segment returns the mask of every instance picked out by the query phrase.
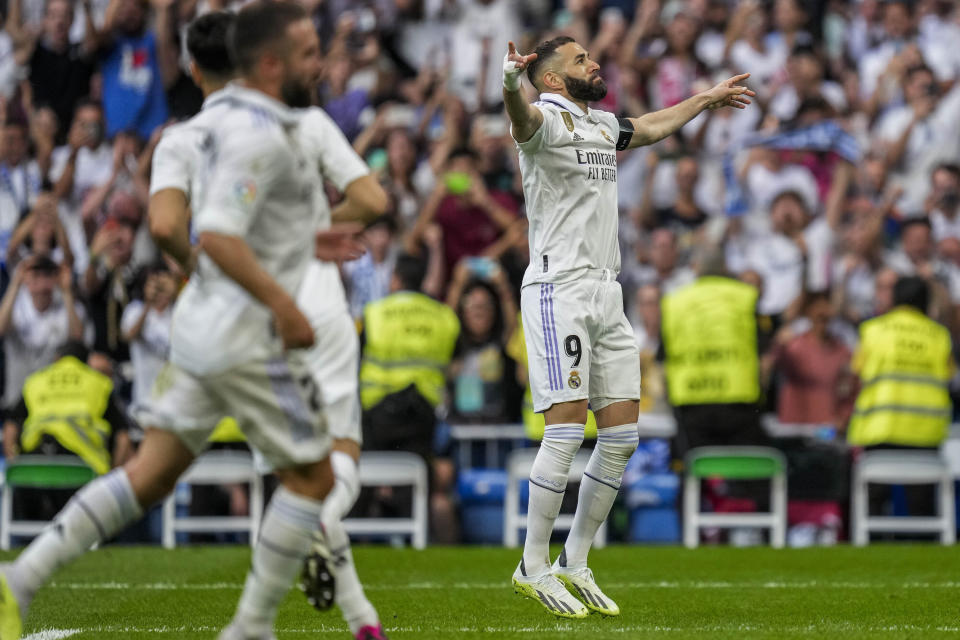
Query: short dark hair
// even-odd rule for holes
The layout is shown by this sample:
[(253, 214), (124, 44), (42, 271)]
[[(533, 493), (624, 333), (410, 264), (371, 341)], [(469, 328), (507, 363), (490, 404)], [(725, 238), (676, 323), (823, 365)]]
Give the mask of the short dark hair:
[(236, 21), (236, 14), (226, 11), (216, 11), (204, 15), (192, 21), (187, 29), (186, 44), (190, 56), (201, 70), (218, 75), (231, 75), (234, 71), (235, 67), (230, 55), (228, 44), (228, 33)]
[(467, 146), (460, 146), (453, 149), (448, 156), (448, 162), (460, 158), (468, 158), (474, 161), (478, 161), (478, 155), (474, 150)]
[(926, 314), (928, 308), (930, 295), (929, 288), (926, 282), (923, 278), (916, 276), (905, 276), (898, 279), (894, 286), (893, 293), (893, 302), (894, 306), (899, 306), (904, 305), (913, 307)]
[(394, 270), (394, 273), (399, 280), (402, 289), (412, 291), (420, 291), (421, 286), (426, 276), (426, 265), (422, 259), (409, 254), (402, 254), (398, 256)]
[(257, 0), (242, 9), (238, 14), (229, 34), (229, 47), (234, 63), (239, 70), (245, 72), (252, 70), (258, 61), (266, 46), (285, 42), (287, 29), (290, 25), (309, 17), (302, 6), (288, 0)]
[(929, 219), (925, 216), (919, 216), (917, 217), (909, 218), (903, 222), (901, 224), (900, 232), (902, 236), (909, 228), (923, 226), (929, 231), (932, 231), (932, 225)]
[(104, 110), (101, 102), (90, 97), (79, 99), (74, 108), (74, 116), (81, 110), (85, 108), (94, 108), (100, 111), (102, 115)]
[(944, 171), (948, 173), (956, 179), (960, 180), (960, 164), (949, 162), (942, 162), (935, 167), (932, 173), (935, 173), (939, 171)]
[(802, 207), (808, 214), (810, 213), (808, 205), (804, 197), (799, 191), (792, 189), (787, 189), (780, 192), (770, 201), (770, 210), (780, 201), (784, 199), (792, 199)]
[(58, 359), (66, 357), (73, 357), (86, 364), (89, 357), (89, 349), (80, 340), (70, 340), (57, 350), (57, 355)]
[(559, 36), (550, 40), (543, 42), (537, 46), (534, 52), (537, 54), (537, 58), (528, 64), (527, 71), (528, 77), (535, 88), (540, 89), (537, 80), (538, 73), (542, 67), (549, 59), (553, 57), (559, 47), (572, 42), (576, 42), (574, 38), (567, 36)]

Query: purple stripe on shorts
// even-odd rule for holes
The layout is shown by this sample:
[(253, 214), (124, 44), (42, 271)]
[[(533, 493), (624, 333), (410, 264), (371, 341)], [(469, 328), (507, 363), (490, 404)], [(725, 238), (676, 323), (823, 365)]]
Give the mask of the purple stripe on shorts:
[(562, 390), (563, 386), (563, 381), (561, 367), (559, 359), (559, 351), (556, 330), (556, 325), (554, 313), (553, 294), (554, 286), (552, 283), (548, 285), (548, 299), (549, 313), (551, 324), (551, 336), (555, 358), (554, 362), (558, 384), (558, 390)]
[(540, 301), (541, 321), (543, 332), (546, 355), (549, 383), (550, 390), (556, 390), (556, 385), (551, 364), (552, 360), (552, 352), (550, 346), (550, 341), (548, 337), (548, 325), (546, 307), (546, 284), (540, 284)]

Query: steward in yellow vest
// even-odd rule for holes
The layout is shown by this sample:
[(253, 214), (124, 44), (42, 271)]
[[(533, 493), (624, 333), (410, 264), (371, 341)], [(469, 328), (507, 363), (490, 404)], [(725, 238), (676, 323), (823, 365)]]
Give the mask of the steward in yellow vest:
[(388, 395), (399, 392), (411, 385), (433, 406), (440, 404), (446, 384), (445, 372), (452, 359), (454, 349), (460, 330), (459, 320), (452, 309), (420, 292), (408, 289), (396, 291), (387, 297), (367, 305), (364, 310), (364, 344), (360, 376), (361, 400), (364, 409), (370, 409)]
[(129, 446), (128, 434), (129, 422), (115, 395), (112, 380), (86, 364), (86, 350), (82, 345), (70, 344), (62, 352), (62, 357), (52, 364), (27, 377), (20, 402), (8, 415), (4, 430), (4, 448), (8, 461), (19, 453), (48, 455), (71, 454), (78, 456), (98, 474), (106, 474), (114, 465), (114, 453)]
[(861, 341), (852, 365), (861, 378), (861, 387), (848, 430), (848, 443), (858, 446), (888, 445), (931, 448), (938, 447), (947, 435), (952, 413), (948, 384), (954, 370), (950, 335), (946, 328), (925, 316), (930, 294), (926, 283), (920, 278), (908, 277), (899, 279), (894, 288), (894, 308), (887, 313), (863, 323), (860, 329)]
[(765, 440), (759, 421), (760, 388), (756, 312), (758, 293), (755, 287), (725, 276), (722, 253), (704, 257), (700, 277), (692, 283), (664, 297), (661, 304), (663, 345), (669, 402), (675, 411), (678, 426), (677, 453), (682, 456), (687, 449), (700, 446), (734, 444), (759, 444)]
[(436, 422), (434, 408), (443, 401), (446, 384), (446, 370), (451, 361), (460, 329), (459, 321), (453, 309), (419, 292), (426, 268), (417, 257), (399, 256), (392, 281), (390, 295), (367, 305), (364, 310), (363, 345), (360, 376), (361, 402), (364, 413), (364, 445), (370, 449), (385, 449), (398, 448), (419, 453), (429, 459), (432, 455), (432, 437)]

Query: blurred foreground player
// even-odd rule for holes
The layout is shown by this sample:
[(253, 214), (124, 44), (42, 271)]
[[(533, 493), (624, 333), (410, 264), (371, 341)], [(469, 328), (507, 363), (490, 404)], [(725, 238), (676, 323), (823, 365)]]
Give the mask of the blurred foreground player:
[[(303, 588), (312, 604), (322, 610), (337, 602), (354, 636), (363, 640), (385, 638), (377, 613), (365, 595), (354, 567), (349, 541), (341, 522), (359, 495), (360, 415), (357, 379), (358, 341), (336, 265), (314, 259), (308, 267), (297, 301), (314, 329), (318, 341), (305, 355), (310, 372), (320, 392), (322, 407), (333, 440), (331, 462), (336, 480), (333, 491), (324, 502), (322, 519), (323, 531), (304, 567)], [(204, 154), (209, 125), (202, 115), (167, 130), (156, 150), (151, 185), (151, 228), (162, 247), (189, 266), (192, 249), (189, 236), (190, 204), (202, 202), (208, 160)], [(351, 219), (372, 219), (384, 211), (387, 196), (327, 114), (317, 107), (303, 110), (296, 138), (317, 172), (347, 196), (334, 215)], [(191, 24), (187, 40), (195, 80), (206, 96), (205, 110), (231, 98), (232, 89), (226, 85), (236, 74), (227, 50), (226, 34), (235, 17), (231, 12), (217, 12), (204, 15)], [(329, 260), (355, 258), (349, 234), (326, 231), (317, 234), (317, 254)], [(318, 229), (329, 229), (332, 215), (325, 195), (321, 189), (313, 194)], [(330, 573), (336, 577), (336, 590), (331, 599)]]
[(21, 636), (21, 619), (38, 589), (60, 568), (142, 516), (143, 510), (166, 495), (203, 447), (219, 419), (232, 414), (250, 442), (275, 466), (280, 484), (267, 508), (235, 619), (221, 635), (221, 640), (272, 640), (275, 614), (309, 551), (325, 498), (334, 486), (329, 458), (330, 438), (320, 408), (320, 398), (302, 351), (315, 343), (314, 331), (294, 300), (315, 250), (313, 234), (298, 231), (316, 227), (312, 197), (321, 182), (293, 136), (300, 121), (294, 107), (307, 107), (320, 72), (319, 42), (312, 24), (300, 6), (289, 2), (254, 2), (238, 14), (231, 42), (245, 84), (231, 88), (231, 99), (205, 111), (218, 161), (211, 166), (206, 195), (193, 221), (203, 249), (196, 272), (176, 304), (170, 364), (158, 378), (148, 414), (153, 418), (138, 453), (129, 463), (82, 488), (49, 528), (0, 574), (0, 640), (15, 640)]

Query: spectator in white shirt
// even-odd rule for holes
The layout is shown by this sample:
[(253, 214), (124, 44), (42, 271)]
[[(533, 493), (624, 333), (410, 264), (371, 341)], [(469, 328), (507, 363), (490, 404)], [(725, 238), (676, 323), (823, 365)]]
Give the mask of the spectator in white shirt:
[(30, 374), (54, 361), (58, 349), (69, 340), (80, 340), (84, 339), (83, 308), (74, 296), (72, 272), (67, 266), (59, 266), (47, 257), (32, 257), (20, 263), (0, 304), (0, 335), (4, 336), (5, 369), (4, 406), (8, 406), (19, 397), (23, 383)]
[(668, 228), (658, 228), (650, 234), (649, 258), (648, 263), (637, 266), (630, 275), (630, 280), (637, 288), (650, 284), (657, 285), (664, 295), (668, 294), (693, 281), (696, 276), (691, 268), (679, 264), (678, 255), (678, 242), (676, 233)]
[(934, 240), (938, 243), (947, 238), (960, 238), (960, 165), (949, 163), (945, 163), (938, 166), (931, 174), (931, 190), (927, 200), (927, 205), (933, 230)]
[(124, 310), (121, 321), (122, 339), (128, 343), (134, 373), (132, 395), (133, 405), (140, 404), (148, 399), (152, 386), (167, 358), (169, 350), (173, 308), (177, 293), (177, 282), (173, 274), (163, 264), (148, 271), (144, 286), (142, 299), (133, 300)]
[(0, 146), (0, 190), (9, 195), (16, 205), (20, 215), (24, 215), (28, 212), (41, 188), (43, 179), (40, 168), (29, 152), (29, 132), (25, 122), (17, 120), (9, 120), (3, 125), (2, 138), (2, 146)]
[(802, 103), (811, 98), (822, 97), (838, 113), (844, 112), (847, 106), (843, 88), (835, 82), (824, 80), (824, 64), (811, 46), (805, 45), (795, 48), (787, 62), (788, 82), (775, 91), (769, 105), (769, 111), (782, 123), (790, 122), (796, 117)]
[(950, 306), (960, 304), (960, 269), (937, 256), (932, 236), (932, 226), (926, 217), (917, 217), (906, 220), (901, 227), (901, 245), (899, 249), (889, 252), (886, 259), (886, 264), (901, 276), (918, 276), (926, 280), (932, 292), (931, 317), (950, 327), (952, 323)]

